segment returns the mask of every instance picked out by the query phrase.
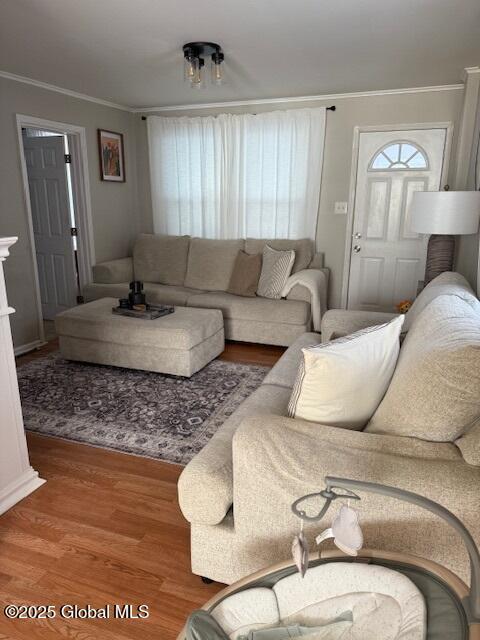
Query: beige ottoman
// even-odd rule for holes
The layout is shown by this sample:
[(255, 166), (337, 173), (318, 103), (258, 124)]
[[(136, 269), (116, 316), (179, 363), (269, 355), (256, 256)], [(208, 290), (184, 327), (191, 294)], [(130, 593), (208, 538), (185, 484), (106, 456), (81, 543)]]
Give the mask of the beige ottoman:
[(55, 321), (62, 356), (67, 359), (163, 373), (189, 377), (219, 355), (224, 349), (224, 332), (222, 311), (218, 310), (176, 307), (174, 313), (154, 320), (137, 319), (113, 314), (111, 308), (119, 303), (115, 298), (103, 298), (68, 310), (58, 315)]

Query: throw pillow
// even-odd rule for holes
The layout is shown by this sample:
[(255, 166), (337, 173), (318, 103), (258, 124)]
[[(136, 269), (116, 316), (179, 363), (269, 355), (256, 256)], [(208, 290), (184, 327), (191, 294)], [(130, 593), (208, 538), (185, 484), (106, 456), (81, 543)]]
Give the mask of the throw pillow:
[(303, 358), (292, 393), (288, 409), (290, 416), (320, 423), (326, 425), (358, 430), (362, 429), (374, 413), (386, 392), (395, 368), (399, 352), (399, 340), (404, 317), (400, 315), (387, 324), (372, 326), (340, 339), (302, 349)]
[(295, 258), (295, 251), (291, 250), (283, 251), (272, 249), (269, 245), (265, 245), (263, 252), (262, 268), (257, 291), (257, 295), (267, 298), (276, 299), (280, 299), (282, 291), (291, 272)]
[(235, 261), (232, 274), (227, 292), (235, 295), (247, 297), (255, 297), (258, 285), (262, 264), (262, 258), (261, 254), (248, 254), (242, 250), (239, 250)]
[(404, 341), (395, 373), (385, 397), (367, 427), (366, 432), (413, 437), (428, 441), (443, 442), (454, 442), (480, 417), (480, 302), (472, 295), (468, 299), (455, 295), (441, 295), (433, 300), (419, 315)]

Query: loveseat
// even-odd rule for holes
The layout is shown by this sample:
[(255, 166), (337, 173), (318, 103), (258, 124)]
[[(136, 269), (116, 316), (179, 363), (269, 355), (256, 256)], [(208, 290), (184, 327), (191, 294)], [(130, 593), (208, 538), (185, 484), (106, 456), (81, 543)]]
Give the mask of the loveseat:
[[(289, 507), (296, 498), (322, 489), (325, 475), (337, 476), (383, 483), (420, 493), (442, 504), (460, 518), (480, 544), (480, 420), (454, 440), (442, 442), (433, 425), (430, 439), (371, 432), (369, 426), (360, 432), (287, 417), (287, 406), (302, 355), (301, 348), (321, 342), (317, 333), (306, 333), (299, 337), (267, 375), (262, 384), (228, 419), (205, 447), (183, 470), (178, 486), (180, 508), (191, 525), (191, 560), (193, 573), (224, 583), (231, 583), (270, 564), (289, 559), (292, 539), (300, 526)], [(459, 411), (464, 402), (473, 402), (475, 412), (480, 405), (480, 304), (463, 277), (454, 273), (445, 273), (425, 287), (408, 314), (404, 327), (407, 331), (390, 388), (400, 368), (411, 366), (412, 381), (416, 379), (416, 368), (428, 366), (434, 351), (439, 352), (455, 375), (449, 382), (457, 393)], [(468, 580), (467, 557), (460, 538), (439, 518), (412, 505), (387, 498), (364, 494), (358, 508), (367, 548), (413, 553), (439, 562)], [(368, 326), (388, 322), (393, 315), (330, 309), (322, 319), (322, 340), (346, 335)], [(431, 388), (427, 384), (416, 389), (412, 398), (392, 397), (388, 390), (377, 412), (387, 400), (393, 422), (397, 413), (408, 414), (409, 408), (437, 405), (441, 412), (455, 414), (456, 405), (442, 407), (441, 389)], [(458, 360), (465, 357), (464, 340), (474, 344), (467, 357), (476, 359), (476, 364), (461, 379), (456, 375)], [(324, 522), (306, 526), (305, 532), (313, 551), (315, 535), (331, 523), (331, 516)], [(445, 303), (452, 312), (443, 313)], [(463, 305), (469, 305), (463, 319)], [(446, 321), (449, 331), (442, 330)]]
[[(263, 240), (255, 239), (223, 240), (144, 234), (139, 236), (135, 243), (132, 256), (98, 264), (93, 267), (93, 282), (84, 288), (83, 292), (86, 302), (103, 297), (123, 297), (127, 296), (130, 280), (143, 280), (147, 300), (153, 304), (167, 304), (180, 306), (219, 309), (223, 312), (226, 338), (233, 340), (287, 346), (313, 326), (320, 325), (320, 316), (327, 304), (328, 269), (323, 268), (323, 255), (314, 251), (313, 242), (307, 239), (295, 240)], [(310, 290), (299, 284), (294, 285), (285, 299), (274, 299), (233, 295), (227, 292), (234, 265), (239, 249), (251, 254), (262, 253), (265, 243), (277, 250), (294, 249), (295, 257), (292, 273), (296, 274), (303, 270), (315, 270), (320, 302), (319, 317), (312, 317), (312, 304)]]

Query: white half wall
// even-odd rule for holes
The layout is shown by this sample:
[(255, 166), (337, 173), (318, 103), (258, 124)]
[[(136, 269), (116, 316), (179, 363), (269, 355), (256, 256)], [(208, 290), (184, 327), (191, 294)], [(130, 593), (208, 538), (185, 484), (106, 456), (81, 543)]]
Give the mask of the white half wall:
[(39, 478), (37, 472), (30, 466), (21, 408), (9, 317), (15, 310), (8, 305), (3, 268), (4, 261), (9, 254), (9, 248), (16, 242), (17, 238), (0, 238), (0, 418), (1, 422), (0, 437), (0, 514), (4, 512), (46, 482)]

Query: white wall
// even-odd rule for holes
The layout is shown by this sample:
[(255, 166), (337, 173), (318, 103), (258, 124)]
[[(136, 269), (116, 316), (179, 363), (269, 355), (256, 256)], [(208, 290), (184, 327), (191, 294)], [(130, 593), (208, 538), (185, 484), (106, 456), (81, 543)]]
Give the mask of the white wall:
[[(325, 263), (331, 270), (330, 307), (340, 307), (344, 257), (344, 248), (346, 229), (346, 217), (333, 214), (334, 201), (348, 201), (352, 154), (353, 132), (355, 126), (409, 124), (428, 122), (454, 122), (454, 135), (452, 161), (455, 156), (455, 142), (462, 108), (463, 88), (453, 90), (359, 96), (338, 99), (333, 101), (337, 108), (335, 112), (327, 112), (327, 124), (323, 176), (317, 234), (317, 249), (325, 253)], [(146, 123), (138, 113), (136, 117), (139, 200), (139, 225), (144, 232), (152, 232), (152, 222), (146, 128)], [(333, 102), (329, 100), (324, 102), (282, 103), (235, 107), (227, 110), (233, 113), (255, 113), (291, 107), (328, 106)], [(208, 109), (159, 113), (166, 116), (193, 115), (209, 115), (219, 113), (227, 109)]]
[[(138, 232), (136, 208), (136, 169), (134, 117), (131, 113), (0, 77), (0, 236), (18, 236), (18, 243), (12, 247), (11, 255), (6, 264), (6, 276), (9, 299), (16, 312), (12, 318), (12, 328), (15, 346), (28, 344), (38, 339), (38, 331), (34, 292), (33, 267), (27, 229), (27, 215), (23, 197), (16, 123), (16, 113), (82, 126), (86, 128), (89, 171), (96, 260), (100, 261), (121, 257), (129, 253), (134, 238)], [(126, 176), (126, 183), (101, 182), (100, 177), (97, 137), (98, 127), (124, 133)]]

